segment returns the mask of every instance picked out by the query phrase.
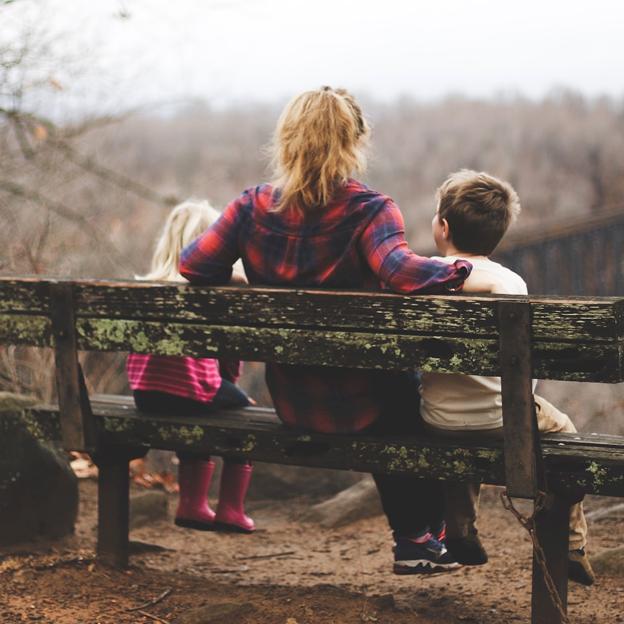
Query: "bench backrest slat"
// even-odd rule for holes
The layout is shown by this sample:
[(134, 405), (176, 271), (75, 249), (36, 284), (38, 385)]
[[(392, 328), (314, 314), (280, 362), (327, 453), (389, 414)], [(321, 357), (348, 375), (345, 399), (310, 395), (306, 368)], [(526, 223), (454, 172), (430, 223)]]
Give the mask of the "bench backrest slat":
[[(310, 291), (263, 288), (205, 287), (138, 282), (82, 281), (73, 282), (78, 346), (84, 350), (153, 352), (174, 355), (214, 356), (233, 355), (249, 360), (391, 369), (405, 369), (417, 365), (428, 371), (499, 375), (497, 310), (501, 297), (462, 297), (404, 296), (385, 293)], [(531, 297), (533, 357), (533, 375), (538, 378), (616, 382), (624, 380), (622, 353), (624, 330), (624, 299)], [(0, 278), (0, 344), (52, 345), (49, 315), (49, 280)]]

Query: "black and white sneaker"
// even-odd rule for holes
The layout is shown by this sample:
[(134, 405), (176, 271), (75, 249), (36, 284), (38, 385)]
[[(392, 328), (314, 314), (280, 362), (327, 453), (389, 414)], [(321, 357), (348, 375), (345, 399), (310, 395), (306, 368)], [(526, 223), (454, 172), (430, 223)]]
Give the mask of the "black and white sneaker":
[(398, 538), (394, 548), (394, 565), (393, 570), (395, 574), (429, 574), (453, 571), (462, 567), (450, 554), (444, 545), (429, 533), (427, 540), (419, 543), (409, 538)]

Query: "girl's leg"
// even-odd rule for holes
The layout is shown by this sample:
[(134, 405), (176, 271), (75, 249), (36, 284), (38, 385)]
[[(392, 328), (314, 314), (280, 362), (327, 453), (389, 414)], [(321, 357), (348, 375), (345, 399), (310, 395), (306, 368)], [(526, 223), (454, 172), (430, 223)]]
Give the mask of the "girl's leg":
[(215, 521), (215, 528), (218, 530), (235, 532), (250, 533), (255, 530), (255, 525), (253, 520), (245, 514), (244, 502), (251, 479), (253, 467), (248, 463), (241, 463), (229, 460), (224, 460), (222, 471), (218, 506)]
[(251, 404), (248, 397), (244, 391), (233, 383), (226, 379), (222, 379), (221, 385), (211, 404), (215, 409), (222, 408), (232, 408), (249, 406)]
[[(219, 503), (217, 509), (215, 526), (216, 530), (249, 533), (255, 531), (255, 525), (252, 519), (245, 514), (244, 502), (251, 478), (252, 472), (252, 464), (244, 460), (225, 459), (223, 465), (219, 497)], [(224, 378), (218, 391), (212, 402), (215, 408), (229, 409), (248, 406), (250, 402), (247, 396), (238, 386)]]
[[(207, 497), (215, 466), (210, 456), (199, 456), (195, 454), (179, 452), (178, 457), (180, 461), (178, 471), (179, 491), (179, 501), (175, 519), (175, 525), (202, 530), (211, 530), (214, 525), (215, 512), (210, 508)], [(182, 397), (161, 392), (136, 390), (134, 394), (135, 403), (138, 410), (150, 413), (197, 413), (202, 411), (202, 404)]]
[(179, 456), (180, 460), (178, 472), (179, 478), (179, 502), (175, 518), (175, 524), (182, 527), (204, 530), (210, 530), (214, 529), (215, 513), (210, 507), (207, 496), (216, 464), (211, 460), (200, 459), (183, 455)]

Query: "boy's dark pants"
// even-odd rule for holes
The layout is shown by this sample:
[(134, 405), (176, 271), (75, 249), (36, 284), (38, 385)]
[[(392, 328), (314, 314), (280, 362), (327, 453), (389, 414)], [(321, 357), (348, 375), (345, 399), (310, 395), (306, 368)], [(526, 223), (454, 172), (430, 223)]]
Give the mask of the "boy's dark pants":
[[(443, 524), (445, 508), (444, 488), (438, 481), (399, 475), (373, 474), (383, 508), (395, 538), (414, 536), (430, 530), (437, 531)], [(423, 433), (422, 423), (419, 414), (420, 397), (418, 389), (420, 384), (417, 376), (412, 373), (402, 373), (389, 377), (384, 393), (385, 409), (379, 419), (362, 433), (374, 435), (386, 435), (401, 439), (405, 436), (417, 436)]]

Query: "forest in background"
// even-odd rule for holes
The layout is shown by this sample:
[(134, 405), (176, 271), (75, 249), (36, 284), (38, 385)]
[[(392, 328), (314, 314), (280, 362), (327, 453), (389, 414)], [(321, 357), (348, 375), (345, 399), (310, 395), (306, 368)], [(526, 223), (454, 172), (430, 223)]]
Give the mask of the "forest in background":
[[(10, 35), (0, 24), (0, 275), (32, 274), (63, 277), (130, 278), (147, 270), (155, 239), (172, 205), (189, 197), (208, 199), (219, 209), (247, 187), (269, 179), (267, 148), (283, 102), (241, 104), (218, 108), (203, 100), (97, 114), (87, 111), (58, 116), (86, 74), (100, 86), (104, 81), (95, 76), (98, 61), (87, 54), (64, 54), (58, 44), (67, 37), (50, 32), (46, 20), (25, 20), (22, 32)], [(537, 101), (513, 93), (487, 99), (470, 99), (459, 95), (425, 103), (406, 96), (390, 102), (364, 95), (358, 96), (373, 127), (369, 170), (363, 180), (398, 201), (405, 217), (407, 237), (413, 249), (424, 254), (433, 251), (430, 228), (435, 190), (449, 172), (462, 168), (481, 169), (509, 180), (518, 190), (524, 208), (517, 228), (535, 230), (548, 223), (624, 207), (624, 99), (589, 98), (571, 90), (557, 89)], [(50, 350), (20, 349), (0, 347), (0, 388), (34, 394), (47, 401), (54, 397)], [(583, 421), (614, 432), (623, 427), (612, 416), (624, 403), (617, 388), (576, 391), (566, 384), (552, 390), (571, 411), (583, 415)], [(122, 356), (107, 354), (87, 354), (83, 362), (91, 391), (127, 392)], [(269, 402), (259, 365), (250, 365), (243, 383), (260, 402)], [(21, 4), (0, 1), (0, 10)]]
[[(176, 113), (167, 115), (137, 113), (90, 120), (65, 127), (49, 127), (37, 117), (12, 118), (0, 116), (0, 209), (4, 226), (0, 232), (0, 244), (4, 250), (0, 271), (5, 274), (38, 273), (80, 277), (129, 277), (146, 269), (152, 243), (172, 201), (190, 197), (207, 198), (219, 209), (249, 186), (270, 178), (265, 151), (282, 104), (239, 106), (218, 111), (198, 101), (179, 108)], [(556, 91), (539, 102), (517, 96), (477, 101), (456, 97), (433, 103), (422, 103), (407, 98), (384, 104), (362, 98), (373, 127), (369, 172), (364, 178), (371, 186), (394, 197), (405, 215), (408, 239), (415, 250), (431, 250), (430, 220), (434, 207), (434, 191), (449, 172), (465, 167), (489, 172), (510, 180), (520, 194), (523, 211), (518, 227), (535, 229), (543, 222), (624, 206), (624, 102), (605, 99), (588, 99), (569, 91)]]

